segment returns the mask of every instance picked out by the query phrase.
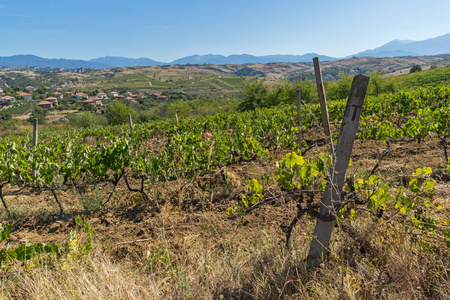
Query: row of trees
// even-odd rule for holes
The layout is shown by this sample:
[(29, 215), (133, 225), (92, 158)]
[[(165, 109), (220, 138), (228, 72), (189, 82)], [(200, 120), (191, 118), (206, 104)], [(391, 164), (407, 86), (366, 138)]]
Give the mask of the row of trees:
[[(301, 92), (301, 99), (308, 103), (313, 103), (318, 101), (317, 88), (315, 82), (310, 79), (300, 80), (292, 82), (285, 80), (282, 83), (271, 86), (265, 82), (264, 78), (260, 79), (256, 79), (248, 80), (242, 90), (243, 94), (243, 101), (239, 106), (239, 110), (243, 111), (266, 107), (270, 107), (282, 104), (293, 104), (296, 100), (296, 92), (299, 88)], [(341, 72), (339, 80), (325, 81), (324, 83), (327, 99), (332, 100), (346, 99), (348, 96), (353, 78), (354, 77)], [(371, 78), (368, 94), (377, 95), (387, 92), (395, 92), (396, 88), (393, 82), (389, 79), (382, 79), (379, 72), (368, 74)]]
[(173, 100), (166, 102), (157, 102), (133, 103), (118, 100), (108, 104), (107, 110), (95, 111), (87, 111), (67, 116), (71, 124), (76, 126), (85, 127), (110, 124), (113, 125), (124, 124), (128, 122), (128, 115), (132, 116), (133, 122), (139, 123), (143, 123), (159, 119), (181, 117), (192, 117), (200, 115), (211, 115), (218, 112), (222, 112), (235, 111), (240, 100), (236, 98), (222, 98), (214, 100), (199, 99), (191, 101)]

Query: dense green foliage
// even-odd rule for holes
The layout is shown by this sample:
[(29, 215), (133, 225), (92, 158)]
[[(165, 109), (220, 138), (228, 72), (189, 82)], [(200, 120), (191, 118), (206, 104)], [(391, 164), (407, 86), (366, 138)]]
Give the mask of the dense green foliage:
[[(248, 80), (242, 90), (243, 101), (239, 106), (239, 110), (243, 111), (252, 110), (258, 108), (271, 107), (283, 104), (293, 104), (296, 100), (296, 90), (301, 89), (301, 99), (307, 103), (314, 103), (318, 101), (317, 94), (317, 87), (311, 79), (307, 78), (303, 80), (291, 81), (286, 80), (281, 83), (271, 86), (266, 83), (264, 79), (256, 79)], [(450, 83), (450, 67), (438, 69), (434, 68), (423, 72), (394, 77), (383, 78), (383, 74), (379, 72), (369, 73), (371, 80), (369, 84), (368, 95), (377, 95), (394, 93), (399, 90), (410, 90), (428, 86), (436, 86)], [(336, 100), (347, 99), (353, 78), (354, 77), (343, 72), (341, 72), (338, 80), (324, 81), (326, 96), (328, 100)]]
[(417, 65), (413, 65), (415, 66), (411, 67), (410, 72), (411, 73), (419, 72), (423, 70), (422, 69), (421, 66)]
[(134, 113), (131, 108), (122, 102), (118, 101), (116, 101), (108, 106), (107, 115), (107, 119), (109, 124), (113, 125), (117, 125), (124, 124), (129, 121), (128, 120), (128, 115), (130, 115), (134, 114)]
[(238, 109), (242, 111), (255, 110), (253, 109), (260, 108), (271, 107), (283, 104), (283, 105), (296, 103), (297, 94), (296, 90), (300, 89), (301, 98), (304, 102), (311, 103), (319, 101), (315, 92), (315, 86), (312, 80), (307, 79), (302, 81), (297, 81), (292, 83), (285, 81), (272, 87), (267, 86), (264, 79), (251, 79), (253, 80), (248, 80), (242, 90), (242, 94), (243, 100)]
[(449, 86), (450, 82), (450, 67), (446, 67), (444, 68), (434, 69), (398, 76), (392, 79), (395, 83), (398, 88), (403, 89), (413, 89), (430, 86), (435, 86), (444, 84)]
[[(2, 180), (13, 185), (33, 184), (53, 186), (61, 175), (65, 182), (73, 182), (83, 173), (94, 180), (104, 180), (111, 173), (121, 174), (125, 168), (131, 168), (137, 175), (160, 180), (166, 180), (180, 176), (192, 177), (205, 172), (211, 168), (216, 168), (267, 153), (267, 149), (273, 146), (291, 149), (298, 149), (296, 133), (298, 128), (296, 121), (296, 111), (292, 105), (274, 108), (257, 110), (241, 113), (222, 113), (211, 116), (202, 116), (191, 119), (183, 118), (154, 121), (134, 126), (133, 139), (128, 133), (127, 127), (120, 126), (100, 127), (90, 127), (83, 130), (71, 131), (69, 139), (65, 133), (49, 132), (43, 133), (37, 148), (28, 150), (25, 137), (18, 137), (0, 140), (0, 155), (3, 166), (0, 172)], [(360, 139), (394, 140), (403, 139), (422, 139), (434, 133), (440, 136), (449, 135), (450, 108), (449, 103), (450, 87), (436, 87), (407, 92), (401, 92), (367, 98), (363, 111), (360, 130), (358, 135)], [(309, 104), (302, 111), (303, 131), (320, 122), (320, 109), (318, 104)], [(160, 139), (167, 139), (166, 147), (157, 153), (148, 153), (146, 149), (141, 149), (142, 144), (146, 139), (156, 136)], [(339, 123), (345, 107), (345, 100), (329, 102), (329, 114), (332, 123)], [(83, 143), (83, 136), (99, 137), (95, 146), (90, 147)], [(121, 122), (126, 122), (128, 114), (121, 114)], [(36, 177), (29, 176), (33, 169), (38, 171)], [(332, 135), (336, 138), (338, 131), (337, 127)], [(212, 139), (204, 139), (207, 134)]]
[(77, 114), (73, 114), (69, 116), (68, 117), (69, 120), (71, 125), (74, 125), (78, 127), (85, 127), (83, 128), (94, 126), (106, 125), (107, 123), (107, 119), (102, 115), (96, 115), (95, 113), (88, 111)]

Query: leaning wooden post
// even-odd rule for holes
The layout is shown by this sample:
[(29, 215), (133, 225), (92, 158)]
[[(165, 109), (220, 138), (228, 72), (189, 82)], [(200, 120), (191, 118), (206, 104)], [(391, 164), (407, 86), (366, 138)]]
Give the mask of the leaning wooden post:
[(315, 76), (319, 99), (321, 110), (322, 124), (323, 122), (325, 137), (329, 140), (330, 144), (331, 154), (335, 153), (334, 152), (333, 142), (329, 122), (329, 117), (328, 113), (326, 97), (322, 79), (322, 76), (320, 66), (319, 58), (315, 57), (313, 60), (314, 68), (315, 72)]
[(353, 80), (342, 123), (336, 147), (334, 167), (330, 170), (330, 179), (327, 184), (321, 205), (308, 256), (308, 266), (314, 268), (318, 266), (322, 260), (326, 257), (333, 227), (335, 218), (340, 208), (341, 200), (341, 192), (344, 185), (345, 177), (358, 127), (360, 117), (368, 85), (370, 78), (363, 75), (357, 75)]
[(299, 129), (297, 134), (298, 136), (299, 149), (303, 148), (302, 147), (302, 128), (301, 109), (301, 93), (300, 89), (297, 89), (297, 97), (296, 101), (297, 111), (297, 117)]
[(133, 132), (132, 119), (131, 115), (128, 115), (128, 120), (130, 129), (131, 137), (133, 137)]
[[(37, 145), (38, 141), (38, 119), (36, 118), (34, 118), (33, 123), (33, 139), (32, 146), (34, 149)], [(35, 177), (36, 175), (36, 170), (32, 170), (32, 176)]]

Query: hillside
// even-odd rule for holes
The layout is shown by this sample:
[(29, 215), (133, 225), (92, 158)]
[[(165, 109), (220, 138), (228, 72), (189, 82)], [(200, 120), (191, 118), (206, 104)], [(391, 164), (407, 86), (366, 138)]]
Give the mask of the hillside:
[[(267, 82), (277, 82), (283, 79), (293, 80), (309, 78), (313, 78), (313, 68), (312, 63), (299, 63), (237, 64), (215, 65), (211, 64), (199, 65), (179, 65), (140, 67), (125, 67), (97, 70), (86, 70), (81, 73), (65, 72), (60, 70), (47, 72), (30, 70), (18, 71), (4, 70), (0, 72), (0, 86), (7, 86), (23, 88), (30, 85), (38, 87), (44, 85), (51, 87), (57, 87), (86, 90), (103, 89), (110, 90), (121, 89), (148, 92), (156, 91), (160, 92), (164, 91), (189, 94), (196, 96), (205, 95), (233, 95), (239, 93), (247, 78), (255, 77), (264, 77)], [(365, 73), (380, 71), (389, 76), (395, 76), (409, 73), (409, 69), (416, 64), (420, 65), (425, 69), (432, 65), (442, 67), (450, 64), (450, 55), (440, 55), (438, 56), (404, 57), (392, 58), (356, 57), (341, 60), (321, 62), (322, 72), (325, 80), (338, 79), (340, 73), (344, 72), (348, 74)]]

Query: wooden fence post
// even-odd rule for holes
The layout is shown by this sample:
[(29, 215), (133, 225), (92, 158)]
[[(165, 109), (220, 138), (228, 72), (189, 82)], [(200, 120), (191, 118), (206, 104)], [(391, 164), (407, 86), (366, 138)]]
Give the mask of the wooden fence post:
[[(37, 145), (38, 141), (38, 119), (36, 118), (34, 118), (33, 123), (33, 137), (32, 146), (34, 149)], [(36, 175), (36, 170), (32, 170), (32, 176), (35, 177)]]
[(346, 107), (336, 147), (335, 160), (334, 165), (330, 171), (330, 179), (327, 184), (321, 205), (308, 256), (308, 266), (314, 268), (320, 265), (320, 262), (326, 257), (333, 227), (335, 218), (340, 208), (341, 200), (341, 192), (344, 185), (345, 177), (358, 127), (365, 96), (370, 78), (363, 75), (357, 75), (353, 80), (352, 86)]
[(131, 115), (128, 115), (128, 120), (130, 129), (131, 137), (133, 137), (133, 132), (132, 119)]
[(322, 121), (324, 128), (324, 133), (326, 137), (330, 143), (331, 154), (334, 154), (334, 149), (329, 122), (329, 117), (328, 113), (326, 97), (322, 79), (322, 76), (320, 66), (319, 58), (315, 57), (313, 60), (314, 68), (315, 72), (315, 76), (319, 99), (321, 109), (321, 113)]
[(297, 117), (299, 129), (298, 132), (298, 137), (299, 149), (302, 149), (302, 128), (301, 109), (301, 93), (300, 89), (297, 89), (297, 97), (296, 101), (297, 109)]

